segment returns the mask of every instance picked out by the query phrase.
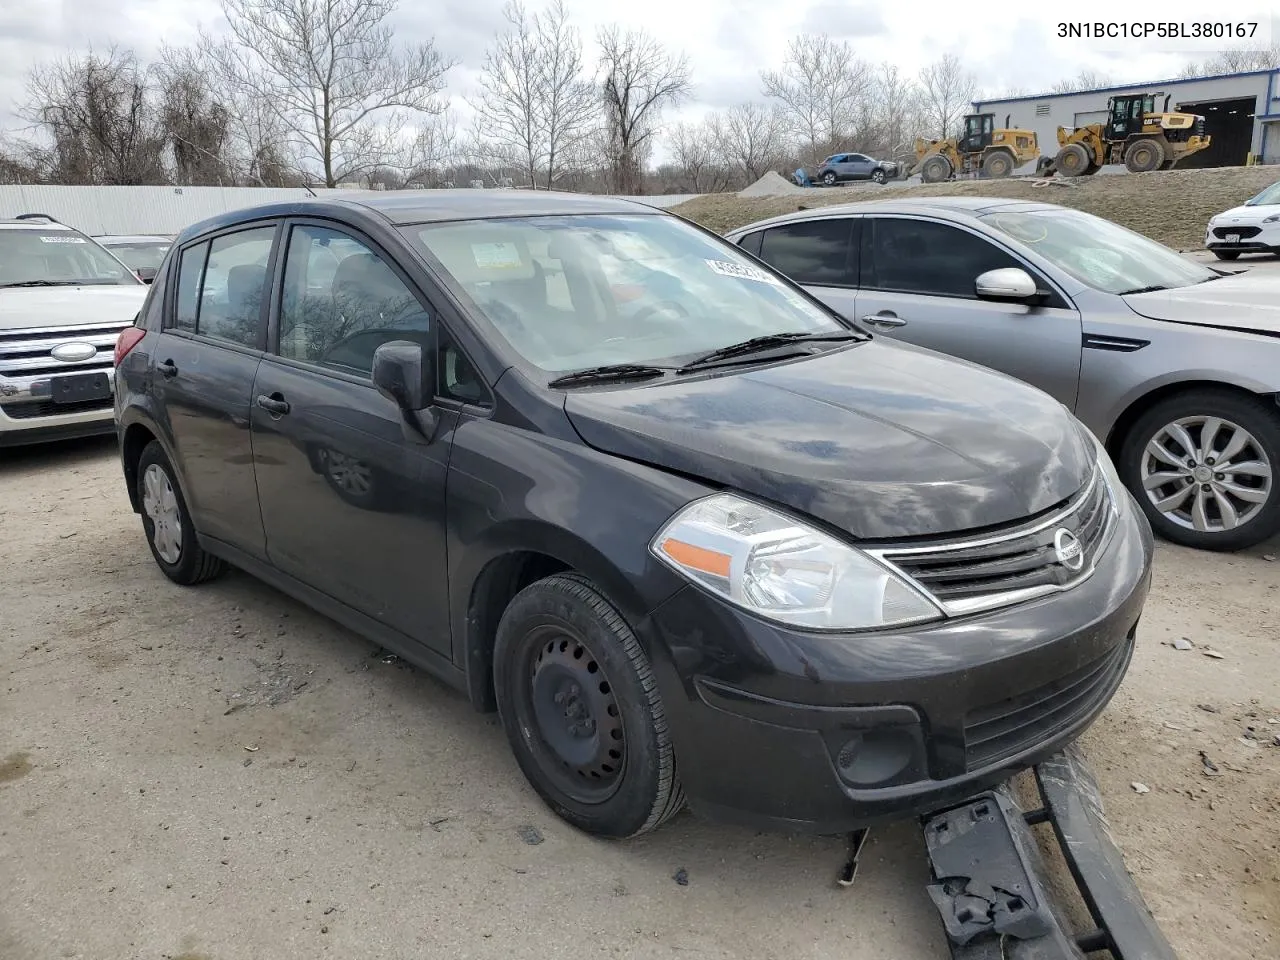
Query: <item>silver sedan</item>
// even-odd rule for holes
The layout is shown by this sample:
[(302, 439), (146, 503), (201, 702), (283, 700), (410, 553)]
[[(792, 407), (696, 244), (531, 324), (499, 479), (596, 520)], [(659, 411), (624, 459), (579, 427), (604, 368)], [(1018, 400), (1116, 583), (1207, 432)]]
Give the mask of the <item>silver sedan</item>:
[(874, 331), (996, 369), (1037, 386), (1064, 402), (1107, 446), (1122, 476), (1159, 535), (1201, 549), (1234, 550), (1253, 545), (1280, 532), (1280, 500), (1275, 477), (1280, 457), (1280, 278), (1209, 268), (1103, 218), (1050, 204), (987, 198), (944, 198), (835, 205), (765, 220), (731, 232), (728, 238), (798, 282), (838, 313)]

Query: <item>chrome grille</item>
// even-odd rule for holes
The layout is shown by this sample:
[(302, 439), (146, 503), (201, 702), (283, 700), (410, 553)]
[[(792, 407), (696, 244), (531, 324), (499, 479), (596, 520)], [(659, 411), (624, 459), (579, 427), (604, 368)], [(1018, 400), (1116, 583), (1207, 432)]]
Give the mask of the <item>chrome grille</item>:
[[(111, 371), (115, 343), (120, 331), (131, 324), (127, 322), (118, 322), (28, 329), (0, 332), (0, 376), (8, 379), (27, 378), (43, 378), (78, 372)], [(86, 360), (69, 362), (56, 359), (51, 352), (58, 346), (72, 343), (88, 343), (97, 349), (96, 355)]]
[[(1085, 488), (1048, 516), (982, 537), (897, 548), (887, 547), (868, 551), (913, 580), (937, 601), (949, 615), (962, 615), (1023, 601), (1068, 588), (1089, 576), (1110, 529), (1113, 516), (1112, 492), (1097, 469)], [(1080, 566), (1064, 561), (1062, 553), (1073, 540), (1081, 546)]]

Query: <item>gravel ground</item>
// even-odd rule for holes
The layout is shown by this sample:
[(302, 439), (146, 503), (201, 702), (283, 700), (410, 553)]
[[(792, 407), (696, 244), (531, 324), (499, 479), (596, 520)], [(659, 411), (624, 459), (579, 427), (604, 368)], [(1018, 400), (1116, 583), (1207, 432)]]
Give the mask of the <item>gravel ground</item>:
[(1018, 178), (1000, 181), (968, 180), (929, 185), (838, 188), (813, 188), (796, 195), (746, 199), (733, 194), (706, 195), (672, 207), (672, 211), (721, 233), (760, 219), (836, 203), (881, 199), (956, 195), (1002, 197), (1057, 203), (1103, 216), (1177, 249), (1200, 249), (1208, 218), (1243, 202), (1280, 178), (1280, 170), (1272, 165), (1101, 176), (1073, 179)]
[[(0, 527), (6, 552), (0, 603), (0, 959), (209, 960), (339, 957), (541, 958), (594, 956), (882, 960), (933, 960), (946, 954), (926, 892), (923, 851), (910, 824), (874, 832), (854, 889), (833, 885), (846, 849), (840, 839), (797, 839), (709, 825), (686, 813), (649, 839), (616, 845), (587, 838), (556, 821), (525, 785), (492, 718), (475, 715), (462, 698), (244, 574), (191, 590), (173, 587), (154, 567), (127, 501), (110, 440), (0, 455)], [(1280, 574), (1274, 546), (1232, 557), (1162, 547), (1132, 670), (1107, 713), (1085, 738), (1116, 837), (1154, 911), (1183, 958), (1242, 960), (1280, 955), (1280, 748), (1268, 745), (1279, 731), (1280, 681), (1275, 622)], [(1213, 760), (1219, 776), (1206, 776), (1199, 751)], [(1182, 636), (1196, 644), (1188, 651), (1167, 644)]]

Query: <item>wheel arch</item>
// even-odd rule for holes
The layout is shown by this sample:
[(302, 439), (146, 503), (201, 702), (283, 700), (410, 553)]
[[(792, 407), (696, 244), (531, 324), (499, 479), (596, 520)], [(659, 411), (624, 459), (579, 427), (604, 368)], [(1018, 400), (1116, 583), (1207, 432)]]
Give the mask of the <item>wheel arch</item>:
[[(1157, 404), (1181, 393), (1198, 389), (1212, 389), (1243, 396), (1263, 399), (1270, 398), (1280, 404), (1280, 395), (1277, 391), (1263, 388), (1259, 385), (1249, 385), (1222, 378), (1199, 377), (1188, 380), (1181, 380), (1148, 386), (1139, 396), (1130, 400), (1111, 424), (1104, 444), (1113, 461), (1119, 457), (1121, 445), (1137, 420), (1148, 410)], [(1280, 405), (1278, 405), (1276, 414), (1280, 415)]]
[(136, 514), (142, 510), (137, 495), (137, 466), (143, 450), (153, 440), (160, 444), (165, 453), (185, 503), (191, 504), (186, 478), (181, 464), (175, 456), (163, 430), (151, 418), (135, 407), (127, 410), (118, 427), (121, 461), (131, 506)]

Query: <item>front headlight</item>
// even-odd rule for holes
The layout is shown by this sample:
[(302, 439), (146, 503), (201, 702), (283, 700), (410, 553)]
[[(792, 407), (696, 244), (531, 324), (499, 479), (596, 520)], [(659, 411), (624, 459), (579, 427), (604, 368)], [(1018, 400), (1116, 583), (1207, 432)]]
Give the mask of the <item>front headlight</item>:
[(916, 587), (860, 551), (792, 517), (732, 494), (717, 494), (687, 505), (660, 530), (650, 546), (653, 553), (667, 565), (728, 601), (755, 614), (798, 627), (851, 630), (879, 628), (942, 618), (942, 611)]
[[(1089, 436), (1094, 445), (1096, 466), (1102, 479), (1108, 490), (1110, 506), (1114, 516), (1119, 516), (1122, 503), (1121, 498), (1127, 495), (1127, 490), (1121, 480), (1117, 470), (1102, 442), (1090, 431)], [(1082, 424), (1082, 429), (1087, 430)]]
[(1262, 222), (1265, 223), (1273, 223), (1280, 222), (1280, 214), (1275, 214), (1264, 218)]

